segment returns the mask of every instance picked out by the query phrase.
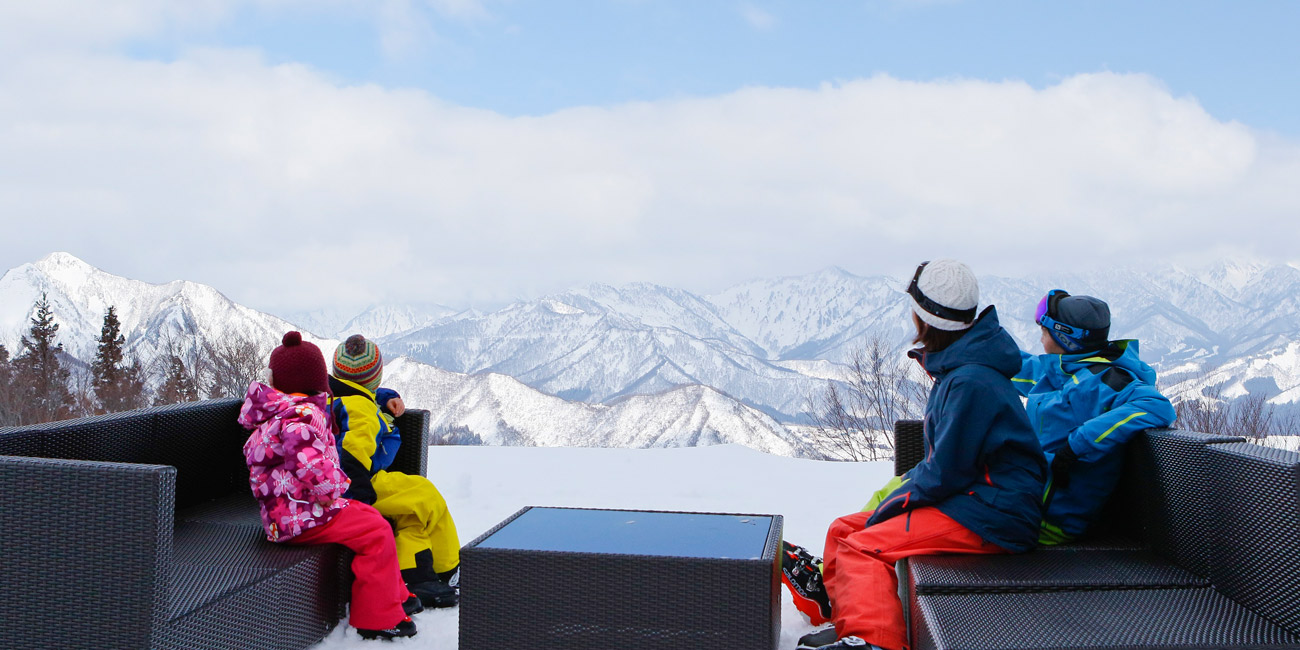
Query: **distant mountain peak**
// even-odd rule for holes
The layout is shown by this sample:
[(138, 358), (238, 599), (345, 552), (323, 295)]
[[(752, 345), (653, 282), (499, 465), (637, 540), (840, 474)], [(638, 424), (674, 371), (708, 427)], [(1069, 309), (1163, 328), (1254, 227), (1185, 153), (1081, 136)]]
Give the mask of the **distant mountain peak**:
[(72, 254), (65, 252), (53, 252), (36, 262), (34, 265), (47, 273), (56, 269), (66, 270), (71, 269), (89, 273), (95, 271), (99, 270)]
[(831, 265), (813, 274), (816, 277), (831, 277), (851, 279), (859, 279), (859, 276), (848, 271), (836, 265)]

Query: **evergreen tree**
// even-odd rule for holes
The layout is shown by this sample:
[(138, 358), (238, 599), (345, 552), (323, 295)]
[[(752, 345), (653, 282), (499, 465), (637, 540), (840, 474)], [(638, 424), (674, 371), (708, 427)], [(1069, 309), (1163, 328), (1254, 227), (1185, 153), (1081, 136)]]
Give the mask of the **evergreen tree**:
[(22, 337), (23, 352), (13, 363), (14, 381), (17, 385), (20, 412), (24, 423), (40, 423), (62, 418), (68, 415), (72, 400), (67, 384), (70, 372), (62, 366), (58, 355), (63, 353), (62, 344), (55, 342), (59, 326), (54, 321), (54, 316), (46, 294), (42, 293), (41, 299), (35, 305), (36, 311), (31, 320), (31, 325), (28, 335)]
[(154, 402), (155, 405), (161, 405), (192, 401), (198, 400), (198, 389), (183, 361), (179, 356), (172, 354), (169, 358), (166, 376), (163, 384), (159, 389)]
[(8, 350), (4, 345), (0, 345), (0, 426), (12, 426), (20, 423), (19, 402), (16, 393), (16, 387), (13, 383), (13, 365), (10, 360)]
[(102, 412), (117, 412), (142, 407), (144, 403), (142, 374), (136, 364), (126, 364), (124, 350), (125, 339), (120, 330), (120, 323), (114, 306), (109, 306), (105, 315), (95, 359), (91, 367), (94, 392), (99, 401)]

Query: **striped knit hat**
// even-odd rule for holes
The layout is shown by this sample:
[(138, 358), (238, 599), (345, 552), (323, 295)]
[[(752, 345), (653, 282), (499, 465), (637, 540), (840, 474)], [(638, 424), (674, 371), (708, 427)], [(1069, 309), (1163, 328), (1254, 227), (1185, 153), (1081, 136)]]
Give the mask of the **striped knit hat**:
[(334, 376), (361, 385), (373, 393), (378, 390), (382, 376), (383, 360), (377, 345), (360, 334), (356, 334), (349, 337), (335, 349), (333, 360)]

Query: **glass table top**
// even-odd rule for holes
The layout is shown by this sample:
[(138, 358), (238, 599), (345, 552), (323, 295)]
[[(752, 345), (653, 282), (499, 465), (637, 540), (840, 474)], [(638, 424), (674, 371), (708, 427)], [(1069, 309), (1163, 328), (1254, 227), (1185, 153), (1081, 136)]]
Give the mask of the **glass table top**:
[(761, 559), (772, 523), (772, 517), (760, 515), (734, 515), (533, 507), (478, 544), (478, 548), (601, 553), (680, 557), (747, 559)]

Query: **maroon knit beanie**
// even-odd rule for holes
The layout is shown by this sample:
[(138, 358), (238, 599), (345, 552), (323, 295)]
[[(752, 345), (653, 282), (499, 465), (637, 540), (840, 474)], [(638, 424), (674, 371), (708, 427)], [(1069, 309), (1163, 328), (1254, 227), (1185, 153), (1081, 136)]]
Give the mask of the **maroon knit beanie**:
[(328, 391), (328, 375), (322, 354), (316, 345), (302, 340), (301, 334), (297, 331), (290, 331), (284, 335), (281, 346), (277, 347), (272, 353), (268, 364), (272, 374), (271, 380), (274, 388), (285, 393), (299, 393), (310, 394)]

